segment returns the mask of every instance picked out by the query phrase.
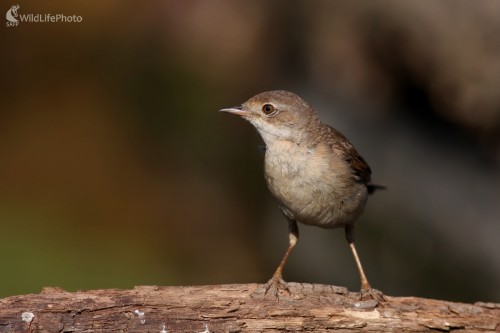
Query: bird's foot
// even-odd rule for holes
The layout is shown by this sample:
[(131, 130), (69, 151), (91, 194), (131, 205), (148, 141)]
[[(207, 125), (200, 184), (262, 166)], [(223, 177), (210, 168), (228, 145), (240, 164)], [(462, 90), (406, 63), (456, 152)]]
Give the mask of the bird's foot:
[(274, 275), (263, 287), (258, 289), (255, 293), (254, 296), (260, 295), (264, 297), (270, 297), (275, 298), (278, 302), (280, 295), (287, 293), (289, 296), (291, 293), (286, 282), (282, 279), (281, 275)]
[(367, 288), (361, 288), (360, 293), (360, 301), (368, 301), (373, 300), (378, 302), (382, 302), (386, 301), (385, 295), (380, 291), (380, 290), (369, 287)]
[(369, 287), (367, 288), (361, 288), (359, 295), (359, 299), (353, 303), (353, 307), (358, 309), (369, 310), (373, 309), (379, 306), (384, 307), (383, 303), (386, 299), (383, 293), (379, 290)]
[(275, 298), (279, 299), (280, 292), (281, 293), (285, 292), (289, 294), (290, 294), (290, 290), (289, 289), (286, 282), (283, 280), (281, 276), (277, 276), (277, 277), (274, 276), (266, 283), (265, 287), (265, 291), (264, 295), (267, 296), (268, 294), (275, 297)]

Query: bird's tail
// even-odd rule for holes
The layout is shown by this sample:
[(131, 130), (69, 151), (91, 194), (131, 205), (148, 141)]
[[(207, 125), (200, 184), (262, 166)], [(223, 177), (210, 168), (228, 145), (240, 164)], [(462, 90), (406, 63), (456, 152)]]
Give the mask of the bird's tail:
[(383, 190), (387, 189), (387, 187), (382, 185), (373, 184), (369, 184), (367, 185), (368, 191), (368, 193), (371, 194), (375, 192), (377, 190)]

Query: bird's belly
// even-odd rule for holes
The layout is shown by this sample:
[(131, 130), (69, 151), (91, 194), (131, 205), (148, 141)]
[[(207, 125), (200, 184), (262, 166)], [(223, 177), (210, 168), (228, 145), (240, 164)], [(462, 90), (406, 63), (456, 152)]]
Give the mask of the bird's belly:
[(295, 163), (291, 164), (286, 161), (290, 159), (266, 158), (266, 179), (270, 190), (281, 203), (281, 208), (286, 215), (300, 223), (328, 228), (340, 227), (353, 222), (361, 213), (367, 200), (367, 190), (364, 184), (352, 182), (342, 170), (334, 170), (327, 164), (310, 157), (300, 161), (294, 158)]

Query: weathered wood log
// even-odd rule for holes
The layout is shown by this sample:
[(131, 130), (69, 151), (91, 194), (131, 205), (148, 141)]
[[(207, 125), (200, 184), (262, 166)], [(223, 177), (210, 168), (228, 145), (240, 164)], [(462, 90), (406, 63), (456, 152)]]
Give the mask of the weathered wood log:
[(486, 303), (467, 304), (411, 297), (386, 297), (385, 301), (379, 302), (372, 300), (361, 301), (359, 293), (352, 293), (341, 287), (313, 284), (288, 283), (289, 293), (281, 292), (278, 299), (268, 294), (264, 296), (264, 285), (244, 284), (176, 287), (161, 287), (151, 286), (137, 287), (131, 290), (97, 290), (69, 292), (56, 288), (46, 288), (39, 294), (34, 294), (8, 297), (0, 300), (0, 332), (205, 332), (324, 332), (328, 331), (345, 332), (435, 332), (446, 331), (469, 332), (498, 332), (500, 328), (500, 304)]

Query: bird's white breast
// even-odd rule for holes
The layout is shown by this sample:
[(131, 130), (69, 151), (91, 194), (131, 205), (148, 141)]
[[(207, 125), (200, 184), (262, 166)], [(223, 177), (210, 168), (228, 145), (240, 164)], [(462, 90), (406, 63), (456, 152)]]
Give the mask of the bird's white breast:
[[(352, 222), (361, 212), (366, 200), (366, 187), (361, 184), (352, 184), (350, 173), (345, 163), (337, 159), (325, 145), (319, 145), (313, 148), (298, 145), (289, 141), (276, 141), (267, 147), (265, 161), (265, 173), (269, 188), (274, 195), (282, 204), (282, 208), (286, 213), (299, 222), (328, 228), (339, 227)], [(360, 188), (351, 188), (351, 191), (343, 191), (346, 187), (356, 186)], [(349, 193), (349, 197), (344, 196), (343, 193)]]

